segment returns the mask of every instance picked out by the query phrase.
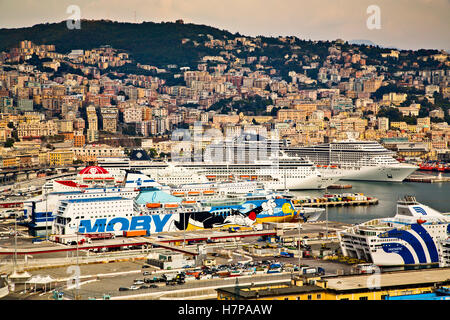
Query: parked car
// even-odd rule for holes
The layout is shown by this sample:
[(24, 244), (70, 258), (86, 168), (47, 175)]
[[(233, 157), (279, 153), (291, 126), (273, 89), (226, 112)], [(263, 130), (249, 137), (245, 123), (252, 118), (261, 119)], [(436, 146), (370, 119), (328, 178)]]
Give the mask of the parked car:
[(134, 280), (134, 285), (143, 285), (144, 283), (144, 281), (142, 280)]
[(121, 287), (120, 286), (119, 291), (127, 291), (130, 289), (125, 287)]
[(151, 275), (151, 272), (145, 271), (143, 273), (144, 276)]
[(138, 286), (134, 285), (133, 285), (129, 287), (129, 290), (137, 290), (140, 288)]

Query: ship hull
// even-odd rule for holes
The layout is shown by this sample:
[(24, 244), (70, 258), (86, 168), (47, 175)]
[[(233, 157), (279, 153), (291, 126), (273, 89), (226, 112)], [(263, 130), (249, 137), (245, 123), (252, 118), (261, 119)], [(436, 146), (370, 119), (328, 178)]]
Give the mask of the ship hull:
[(278, 181), (269, 181), (265, 182), (265, 186), (269, 189), (274, 190), (316, 190), (325, 189), (329, 186), (335, 183), (339, 180), (339, 176), (311, 176), (303, 179), (287, 178), (284, 182), (282, 178)]
[(395, 166), (383, 167), (369, 167), (349, 168), (345, 168), (333, 170), (326, 169), (320, 170), (324, 175), (328, 175), (332, 174), (341, 177), (338, 179), (345, 181), (369, 181), (392, 182), (402, 182), (410, 175), (419, 168), (415, 166)]

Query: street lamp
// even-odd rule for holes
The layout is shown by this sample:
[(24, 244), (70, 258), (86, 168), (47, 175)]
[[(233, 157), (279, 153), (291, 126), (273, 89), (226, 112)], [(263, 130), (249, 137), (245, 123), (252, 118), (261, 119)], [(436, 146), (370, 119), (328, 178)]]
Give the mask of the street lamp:
[(299, 275), (301, 275), (301, 243), (300, 232), (302, 228), (302, 226), (299, 219), (298, 232), (298, 267)]

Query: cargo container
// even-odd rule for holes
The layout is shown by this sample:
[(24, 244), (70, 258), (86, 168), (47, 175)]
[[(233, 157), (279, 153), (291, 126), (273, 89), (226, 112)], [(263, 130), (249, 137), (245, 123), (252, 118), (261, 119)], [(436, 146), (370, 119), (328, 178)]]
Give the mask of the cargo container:
[(124, 231), (123, 234), (124, 237), (129, 237), (142, 236), (146, 236), (147, 234), (147, 230), (135, 230), (133, 231)]
[(96, 233), (92, 234), (84, 234), (82, 235), (93, 240), (110, 239), (116, 238), (114, 237), (116, 236), (112, 233)]

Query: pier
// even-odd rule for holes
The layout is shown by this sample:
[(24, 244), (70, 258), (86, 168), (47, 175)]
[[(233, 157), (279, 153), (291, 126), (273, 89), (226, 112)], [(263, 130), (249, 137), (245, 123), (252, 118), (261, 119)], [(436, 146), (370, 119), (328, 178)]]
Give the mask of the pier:
[(334, 207), (355, 206), (360, 206), (377, 205), (378, 203), (378, 199), (376, 198), (369, 198), (371, 199), (361, 200), (356, 200), (334, 201), (317, 202), (305, 203), (295, 203), (294, 201), (294, 205), (296, 208), (305, 207)]
[(437, 176), (425, 175), (412, 175), (404, 180), (404, 181), (409, 182), (429, 183), (433, 183), (450, 182), (450, 177)]

